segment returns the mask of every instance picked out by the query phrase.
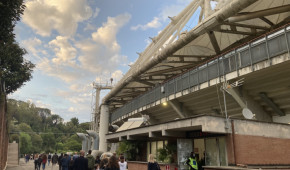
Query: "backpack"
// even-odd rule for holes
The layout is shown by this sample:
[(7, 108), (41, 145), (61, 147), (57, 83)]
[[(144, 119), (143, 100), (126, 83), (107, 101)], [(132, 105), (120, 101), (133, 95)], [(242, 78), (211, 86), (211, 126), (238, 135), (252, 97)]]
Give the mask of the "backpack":
[(88, 162), (88, 167), (89, 169), (93, 169), (95, 165), (95, 161), (93, 156), (92, 155), (88, 155), (90, 156), (87, 156)]

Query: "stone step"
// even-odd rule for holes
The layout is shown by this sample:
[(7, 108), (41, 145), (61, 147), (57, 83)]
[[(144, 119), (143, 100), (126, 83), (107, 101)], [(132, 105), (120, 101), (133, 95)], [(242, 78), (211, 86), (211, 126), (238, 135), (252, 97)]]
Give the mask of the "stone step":
[(18, 144), (16, 143), (9, 143), (8, 148), (8, 156), (7, 154), (8, 161), (7, 159), (7, 164), (12, 165), (18, 165), (19, 163), (18, 159), (19, 155), (18, 155), (19, 153), (18, 148)]

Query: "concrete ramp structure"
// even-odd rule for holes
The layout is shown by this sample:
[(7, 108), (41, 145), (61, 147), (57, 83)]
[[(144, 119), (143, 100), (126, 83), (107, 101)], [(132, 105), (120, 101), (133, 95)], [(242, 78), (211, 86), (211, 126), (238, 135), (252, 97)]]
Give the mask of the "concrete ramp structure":
[(81, 137), (82, 143), (82, 151), (83, 149), (86, 153), (88, 150), (88, 139), (86, 135), (87, 134), (81, 133), (77, 133), (77, 135), (80, 139)]
[(96, 132), (92, 130), (87, 130), (88, 135), (92, 138), (92, 144), (90, 148), (92, 150), (99, 150), (99, 134)]

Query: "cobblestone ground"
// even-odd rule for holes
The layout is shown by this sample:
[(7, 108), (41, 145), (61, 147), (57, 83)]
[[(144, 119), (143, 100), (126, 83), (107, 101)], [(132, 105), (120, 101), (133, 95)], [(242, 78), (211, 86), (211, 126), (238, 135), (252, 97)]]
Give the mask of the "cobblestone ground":
[[(34, 162), (35, 161), (31, 160), (27, 163), (25, 163), (24, 159), (20, 159), (19, 164), (19, 166), (12, 166), (8, 165), (7, 170), (34, 170)], [(45, 170), (59, 170), (59, 166), (57, 165), (52, 167), (52, 165), (51, 163), (48, 167), (46, 163), (46, 167)], [(42, 170), (42, 168), (40, 169)]]

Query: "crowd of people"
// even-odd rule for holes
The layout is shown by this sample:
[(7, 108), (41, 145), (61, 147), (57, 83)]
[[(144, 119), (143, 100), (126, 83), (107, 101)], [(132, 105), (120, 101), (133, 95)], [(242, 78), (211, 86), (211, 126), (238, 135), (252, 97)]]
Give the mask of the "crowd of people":
[(34, 164), (35, 170), (45, 170), (47, 164), (48, 167), (51, 163), (51, 169), (57, 165), (59, 166), (59, 170), (127, 170), (128, 168), (127, 162), (125, 161), (125, 157), (121, 154), (118, 159), (115, 152), (112, 156), (104, 154), (103, 154), (101, 159), (99, 155), (94, 158), (90, 149), (87, 154), (85, 156), (85, 152), (81, 150), (79, 154), (77, 152), (73, 155), (65, 154), (61, 153), (59, 156), (57, 153), (53, 154), (48, 154), (48, 155), (44, 153), (43, 154), (25, 155), (25, 161), (28, 162), (30, 158), (34, 160)]

